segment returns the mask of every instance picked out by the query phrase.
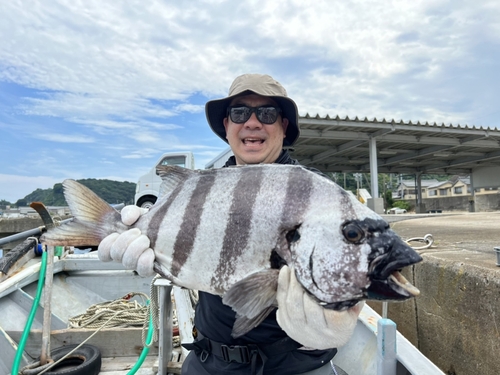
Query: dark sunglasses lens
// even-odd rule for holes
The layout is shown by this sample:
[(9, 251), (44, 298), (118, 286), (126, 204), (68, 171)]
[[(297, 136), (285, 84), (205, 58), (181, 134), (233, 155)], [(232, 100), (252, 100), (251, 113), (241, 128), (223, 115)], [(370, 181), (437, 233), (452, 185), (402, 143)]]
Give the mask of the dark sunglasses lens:
[(279, 109), (275, 107), (262, 107), (254, 108), (244, 106), (240, 107), (230, 107), (229, 114), (232, 122), (240, 124), (246, 122), (250, 118), (252, 113), (255, 112), (259, 121), (265, 124), (273, 124), (277, 119), (279, 113)]
[(247, 121), (250, 117), (252, 112), (250, 108), (248, 107), (233, 107), (231, 108), (230, 109), (230, 117), (232, 122), (237, 123), (243, 123)]
[(278, 111), (276, 107), (259, 107), (257, 113), (257, 117), (259, 121), (265, 124), (273, 124), (277, 119), (278, 115)]

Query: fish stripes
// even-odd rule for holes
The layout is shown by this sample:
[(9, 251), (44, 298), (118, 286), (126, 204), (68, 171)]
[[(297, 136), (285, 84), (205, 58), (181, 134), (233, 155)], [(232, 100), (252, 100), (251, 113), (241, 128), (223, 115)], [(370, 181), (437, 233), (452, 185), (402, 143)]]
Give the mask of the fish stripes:
[(157, 210), (153, 209), (155, 212), (150, 222), (147, 232), (148, 236), (150, 239), (150, 245), (152, 249), (156, 248), (157, 239), (160, 232), (160, 227), (167, 212), (172, 204), (183, 189), (184, 183), (179, 183), (174, 189), (170, 195), (166, 203), (162, 205), (159, 205)]
[(281, 218), (281, 227), (291, 229), (297, 224), (297, 221), (301, 223), (308, 208), (310, 207), (312, 194), (314, 185), (312, 177), (316, 177), (314, 175), (308, 174), (301, 169), (292, 169), (288, 177), (286, 189), (286, 210), (283, 210)]
[(242, 174), (235, 187), (232, 196), (232, 200), (226, 228), (218, 266), (212, 278), (212, 284), (220, 285), (226, 275), (234, 272), (235, 265), (238, 259), (246, 248), (251, 226), (251, 221), (254, 210), (254, 204), (261, 185), (264, 173), (264, 168), (249, 168), (247, 173)]
[(202, 175), (198, 181), (183, 215), (182, 224), (175, 240), (174, 251), (172, 257), (176, 261), (172, 262), (171, 272), (173, 276), (178, 276), (181, 269), (187, 260), (192, 251), (196, 236), (198, 229), (202, 215), (202, 211), (206, 200), (214, 184), (216, 176), (214, 173)]

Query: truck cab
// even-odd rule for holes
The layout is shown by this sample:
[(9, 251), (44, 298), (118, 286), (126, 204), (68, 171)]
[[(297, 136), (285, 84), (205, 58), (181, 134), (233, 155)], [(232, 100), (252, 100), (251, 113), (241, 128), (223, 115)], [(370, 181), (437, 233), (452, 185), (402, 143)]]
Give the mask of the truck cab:
[(179, 152), (177, 153), (166, 153), (162, 155), (155, 165), (151, 168), (149, 172), (140, 177), (136, 185), (135, 204), (140, 207), (145, 208), (150, 208), (157, 200), (162, 179), (156, 174), (156, 166), (161, 165), (174, 165), (191, 169), (195, 169), (193, 152)]

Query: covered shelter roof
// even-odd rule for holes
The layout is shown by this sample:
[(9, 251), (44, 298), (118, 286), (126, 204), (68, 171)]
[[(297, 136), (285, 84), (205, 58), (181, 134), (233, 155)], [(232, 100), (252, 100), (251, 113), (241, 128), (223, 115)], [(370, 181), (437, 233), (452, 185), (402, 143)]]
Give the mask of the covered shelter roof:
[(370, 156), (376, 155), (375, 167), (378, 173), (420, 173), (471, 174), (474, 169), (480, 167), (500, 167), (500, 130), (493, 127), (484, 127), (404, 121), (350, 118), (310, 116), (306, 115), (299, 118), (301, 136), (291, 150), (291, 155), (304, 165), (317, 168), (324, 172), (344, 172), (369, 173), (374, 165), (375, 160), (370, 160)]

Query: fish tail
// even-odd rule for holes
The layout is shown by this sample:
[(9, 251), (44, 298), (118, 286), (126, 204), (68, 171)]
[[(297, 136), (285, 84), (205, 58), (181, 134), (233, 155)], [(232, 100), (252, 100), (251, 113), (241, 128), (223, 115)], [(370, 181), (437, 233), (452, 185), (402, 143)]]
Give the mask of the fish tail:
[(83, 185), (73, 180), (68, 179), (63, 182), (64, 192), (65, 197), (73, 216), (73, 220), (65, 224), (49, 230), (41, 236), (40, 241), (45, 244), (51, 246), (97, 246), (102, 240), (106, 236), (114, 232), (122, 232), (128, 229), (126, 225), (122, 223), (120, 213), (99, 197), (92, 191)]

